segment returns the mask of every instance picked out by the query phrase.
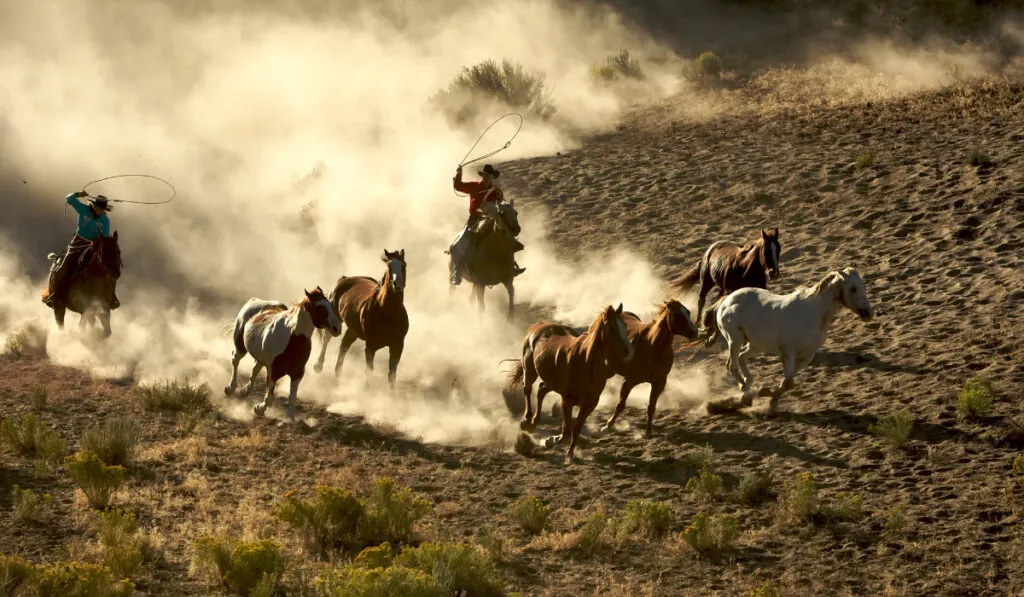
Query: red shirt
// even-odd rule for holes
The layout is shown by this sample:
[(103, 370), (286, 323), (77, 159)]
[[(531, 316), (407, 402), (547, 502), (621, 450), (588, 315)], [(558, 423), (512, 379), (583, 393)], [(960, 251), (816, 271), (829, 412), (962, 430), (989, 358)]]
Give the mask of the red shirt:
[(469, 209), (470, 214), (482, 215), (480, 211), (481, 205), (485, 202), (501, 202), (503, 198), (502, 190), (492, 187), (484, 187), (482, 181), (472, 182), (464, 182), (460, 180), (460, 177), (456, 176), (453, 180), (455, 190), (461, 192), (466, 193), (470, 195)]

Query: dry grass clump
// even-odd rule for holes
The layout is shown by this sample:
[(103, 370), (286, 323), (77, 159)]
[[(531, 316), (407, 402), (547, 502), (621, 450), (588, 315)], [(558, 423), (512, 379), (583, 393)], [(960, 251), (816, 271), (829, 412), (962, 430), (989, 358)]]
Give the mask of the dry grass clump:
[(879, 419), (877, 423), (870, 426), (869, 431), (885, 441), (893, 448), (899, 449), (906, 441), (909, 437), (913, 429), (914, 419), (912, 415), (906, 411), (902, 410), (883, 417)]
[(0, 424), (0, 444), (17, 454), (34, 458), (42, 467), (55, 468), (61, 457), (67, 452), (67, 444), (53, 428), (41, 422), (37, 415), (31, 414), (25, 414), (20, 421), (13, 418), (5, 418)]
[(698, 513), (693, 519), (691, 523), (681, 534), (681, 538), (697, 553), (703, 557), (718, 557), (732, 550), (739, 530), (738, 521), (734, 516), (726, 515), (710, 516), (704, 513)]
[(12, 492), (12, 516), (19, 522), (41, 522), (49, 516), (52, 510), (52, 498), (50, 494), (38, 495), (30, 489), (23, 489), (18, 485), (14, 485)]
[(538, 498), (531, 496), (521, 498), (511, 505), (509, 511), (510, 515), (523, 530), (532, 535), (538, 534), (544, 530), (551, 510)]
[(992, 383), (988, 380), (980, 377), (974, 377), (965, 382), (957, 398), (957, 409), (961, 418), (966, 420), (982, 418), (991, 415), (994, 400)]
[(130, 466), (134, 459), (135, 451), (142, 435), (141, 427), (134, 419), (122, 417), (106, 419), (102, 425), (94, 426), (85, 431), (81, 439), (81, 450), (95, 453), (104, 463), (114, 466)]

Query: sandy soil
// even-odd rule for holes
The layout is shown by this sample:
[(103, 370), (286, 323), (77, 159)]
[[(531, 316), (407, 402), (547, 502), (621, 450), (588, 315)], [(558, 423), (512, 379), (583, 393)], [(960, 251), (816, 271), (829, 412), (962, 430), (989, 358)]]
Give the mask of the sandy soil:
[[(1, 358), (0, 403), (4, 417), (37, 412), (74, 446), (82, 428), (111, 414), (134, 414), (145, 428), (138, 462), (119, 501), (162, 537), (164, 560), (145, 568), (137, 585), (142, 595), (206, 594), (207, 588), (187, 574), (193, 536), (220, 526), (253, 536), (276, 535), (297, 549), (266, 513), (283, 488), (328, 481), (365, 486), (377, 475), (389, 474), (436, 504), (420, 532), (425, 537), (471, 539), (487, 528), (507, 536), (513, 548), (498, 568), (509, 588), (530, 595), (605, 594), (734, 595), (771, 581), (786, 594), (1003, 595), (1024, 592), (1023, 494), (1014, 488), (1010, 463), (1024, 445), (1011, 431), (1024, 389), (1024, 89), (995, 81), (886, 101), (736, 111), (702, 121), (667, 121), (677, 108), (670, 103), (636, 113), (617, 132), (589, 140), (580, 150), (501, 166), (524, 209), (549, 209), (551, 238), (569, 255), (626, 244), (645, 255), (667, 280), (679, 275), (715, 239), (751, 239), (761, 225), (781, 228), (783, 277), (772, 288), (782, 293), (816, 281), (830, 268), (858, 267), (879, 316), (865, 324), (847, 312), (838, 318), (828, 343), (772, 417), (758, 411), (709, 416), (697, 406), (660, 409), (653, 439), (641, 437), (646, 392), (636, 391), (617, 433), (599, 433), (608, 409), (595, 412), (577, 465), (565, 469), (560, 449), (525, 459), (501, 441), (482, 449), (413, 442), (359, 419), (322, 413), (316, 429), (216, 420), (188, 433), (173, 415), (148, 413), (129, 384), (95, 379), (36, 357)], [(90, 536), (80, 501), (66, 477), (40, 474), (26, 460), (5, 454), (0, 461), (1, 550), (44, 560), (63, 556), (70, 541)], [(684, 486), (696, 472), (692, 452), (705, 444), (714, 451), (713, 468), (732, 490), (742, 476), (773, 462), (778, 484), (811, 471), (826, 497), (846, 491), (862, 495), (866, 518), (854, 523), (776, 526), (776, 502), (747, 507), (725, 499), (704, 505)], [(638, 498), (666, 501), (676, 518), (668, 539), (629, 541), (586, 556), (558, 550), (558, 534), (575, 530), (600, 507), (611, 513)], [(737, 514), (742, 530), (735, 553), (716, 561), (698, 559), (676, 537), (697, 511)], [(550, 501), (553, 539), (533, 542), (508, 518), (507, 506), (523, 494)], [(997, 394), (993, 416), (979, 422), (960, 422), (954, 405), (962, 383), (976, 374), (992, 379)], [(59, 506), (48, 523), (27, 526), (8, 516), (14, 484), (52, 493)], [(902, 407), (915, 415), (915, 430), (903, 450), (889, 451), (867, 429), (881, 416)], [(705, 370), (717, 395), (729, 394), (722, 355), (713, 352), (675, 366)], [(886, 513), (901, 505), (911, 522), (904, 535), (883, 533)], [(754, 375), (774, 382), (782, 370), (774, 358), (755, 361)], [(969, 165), (969, 155), (976, 146), (993, 159), (992, 166)], [(41, 408), (27, 397), (42, 387), (49, 399)], [(555, 433), (557, 424), (548, 418), (538, 433)]]

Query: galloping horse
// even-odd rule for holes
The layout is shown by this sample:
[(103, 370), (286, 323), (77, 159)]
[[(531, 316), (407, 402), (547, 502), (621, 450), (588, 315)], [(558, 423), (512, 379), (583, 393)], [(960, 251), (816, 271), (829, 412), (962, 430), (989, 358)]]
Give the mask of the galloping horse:
[[(534, 429), (545, 395), (552, 391), (561, 395), (562, 421), (562, 433), (545, 441), (548, 448), (571, 437), (565, 463), (572, 463), (575, 447), (587, 417), (595, 409), (608, 378), (613, 375), (608, 362), (628, 362), (633, 358), (634, 350), (622, 318), (622, 304), (616, 309), (608, 306), (600, 312), (585, 334), (577, 335), (568, 325), (545, 322), (538, 323), (529, 327), (522, 345), (522, 357), (509, 374), (506, 386), (506, 391), (522, 385), (527, 409), (521, 425), (524, 429)], [(539, 376), (540, 382), (537, 397), (537, 411), (533, 410), (531, 402), (532, 386)], [(581, 409), (573, 426), (572, 410), (575, 405)]]
[[(82, 264), (69, 281), (67, 287), (66, 300), (54, 308), (54, 317), (59, 328), (63, 330), (66, 310), (81, 314), (80, 328), (95, 324), (97, 317), (103, 329), (104, 337), (111, 336), (110, 319), (110, 298), (113, 292), (116, 280), (120, 278), (123, 265), (118, 243), (118, 234), (116, 230), (110, 238), (101, 236), (95, 240), (90, 241), (77, 237), (76, 242), (89, 243), (90, 247), (81, 256)], [(62, 256), (51, 252), (47, 257), (53, 263), (51, 274), (55, 271)]]
[(501, 284), (505, 287), (509, 298), (508, 315), (510, 319), (514, 312), (514, 252), (522, 247), (515, 237), (521, 230), (513, 200), (498, 204), (490, 203), (484, 204), (486, 217), (478, 226), (475, 243), (468, 253), (462, 277), (473, 284), (473, 294), (482, 312), (484, 308), (484, 293), (485, 287)]
[[(335, 306), (346, 326), (335, 368), (335, 374), (340, 375), (346, 354), (357, 338), (365, 342), (365, 356), (367, 369), (372, 372), (375, 353), (383, 347), (389, 347), (389, 366), (388, 381), (390, 386), (394, 386), (397, 368), (403, 351), (405, 338), (409, 328), (409, 319), (404, 303), (404, 291), (406, 279), (405, 250), (390, 252), (385, 249), (382, 260), (386, 265), (385, 274), (379, 282), (371, 277), (340, 277), (331, 295), (331, 301)], [(320, 355), (313, 370), (318, 373), (322, 371), (325, 356), (331, 337), (321, 332), (322, 343)]]
[[(717, 301), (710, 309), (713, 316), (703, 339), (708, 346), (720, 335), (727, 341), (729, 352), (727, 368), (742, 389), (742, 406), (750, 406), (755, 396), (771, 396), (770, 409), (774, 410), (781, 396), (792, 387), (795, 373), (806, 366), (826, 340), (829, 328), (840, 309), (845, 307), (856, 313), (863, 320), (869, 320), (873, 314), (864, 283), (857, 270), (849, 268), (830, 272), (813, 287), (805, 287), (785, 295), (778, 295), (762, 289), (748, 288), (739, 290)], [(751, 390), (752, 379), (746, 364), (747, 357), (761, 353), (781, 355), (785, 378), (778, 388), (761, 387), (757, 392)]]
[(765, 231), (762, 227), (760, 239), (742, 246), (728, 241), (717, 241), (708, 248), (699, 262), (691, 268), (675, 283), (675, 287), (683, 294), (699, 282), (700, 286), (695, 322), (700, 324), (707, 294), (716, 286), (719, 291), (719, 298), (741, 288), (750, 287), (767, 289), (768, 278), (775, 280), (779, 274), (779, 259), (781, 252), (778, 227), (771, 231)]
[(223, 392), (230, 397), (236, 389), (238, 364), (248, 352), (256, 361), (251, 376), (240, 392), (242, 396), (248, 395), (254, 381), (262, 368), (266, 367), (267, 384), (264, 400), (253, 407), (254, 414), (262, 416), (272, 401), (276, 382), (286, 375), (290, 377), (289, 406), (289, 420), (295, 420), (297, 390), (305, 371), (305, 366), (310, 356), (314, 329), (329, 329), (333, 335), (341, 334), (341, 323), (336, 310), (318, 286), (313, 292), (305, 291), (305, 299), (290, 308), (280, 302), (252, 298), (243, 305), (236, 318), (233, 331), (234, 349), (232, 357), (232, 375)]
[(635, 357), (627, 363), (609, 362), (614, 372), (624, 378), (615, 412), (605, 425), (604, 430), (611, 430), (616, 420), (625, 408), (628, 395), (635, 386), (644, 383), (652, 384), (647, 411), (647, 437), (652, 436), (652, 425), (658, 399), (665, 388), (668, 375), (674, 363), (673, 339), (676, 334), (691, 340), (697, 337), (697, 330), (689, 316), (689, 311), (679, 301), (669, 300), (662, 305), (659, 313), (652, 321), (645, 323), (632, 313), (623, 313), (622, 319), (626, 326), (629, 338), (635, 349)]

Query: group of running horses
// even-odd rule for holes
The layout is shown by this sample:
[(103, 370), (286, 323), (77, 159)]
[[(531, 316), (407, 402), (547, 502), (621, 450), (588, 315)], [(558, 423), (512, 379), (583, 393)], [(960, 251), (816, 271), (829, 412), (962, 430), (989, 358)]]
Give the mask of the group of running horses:
[[(520, 427), (533, 431), (545, 397), (550, 391), (561, 395), (561, 433), (545, 442), (549, 446), (568, 441), (566, 461), (571, 462), (582, 429), (610, 378), (618, 374), (623, 380), (617, 407), (604, 428), (611, 430), (634, 386), (648, 382), (651, 387), (646, 429), (650, 436), (656, 407), (675, 359), (674, 336), (683, 336), (694, 351), (724, 339), (728, 352), (726, 368), (741, 388), (741, 396), (732, 406), (751, 406), (755, 397), (770, 397), (769, 409), (773, 411), (781, 396), (792, 387), (795, 373), (807, 365), (824, 342), (831, 323), (844, 306), (866, 321), (873, 315), (863, 280), (854, 268), (830, 271), (815, 284), (781, 296), (767, 290), (768, 282), (778, 277), (781, 251), (778, 229), (760, 231), (759, 237), (749, 243), (716, 242), (671, 286), (681, 294), (698, 287), (696, 318), (678, 299), (665, 300), (655, 318), (646, 322), (620, 305), (603, 307), (588, 328), (577, 328), (563, 323), (541, 322), (529, 326), (522, 341), (521, 356), (508, 376), (506, 391), (523, 388), (526, 410)], [(365, 276), (341, 277), (328, 294), (318, 286), (293, 305), (254, 298), (243, 304), (234, 322), (230, 380), (223, 391), (230, 396), (237, 392), (239, 362), (248, 354), (256, 361), (251, 374), (238, 393), (244, 397), (261, 371), (266, 368), (266, 394), (253, 410), (261, 417), (273, 400), (277, 381), (289, 376), (288, 417), (295, 419), (297, 391), (312, 352), (313, 335), (320, 337), (320, 352), (313, 369), (321, 373), (328, 345), (334, 337), (342, 336), (334, 373), (339, 376), (348, 351), (356, 340), (363, 340), (366, 368), (373, 371), (375, 353), (385, 347), (389, 349), (388, 382), (393, 387), (410, 322), (404, 303), (407, 269), (404, 250), (383, 252), (384, 273), (380, 279)], [(507, 242), (494, 240), (495, 236), (519, 231), (513, 204), (505, 202), (489, 214), (482, 241), (475, 243), (466, 276), (477, 288), (476, 296), (482, 302), (482, 287), (503, 283), (509, 291), (509, 315), (514, 307), (514, 294)], [(101, 284), (104, 276), (120, 275), (120, 257), (116, 237), (99, 240), (86, 262), (80, 284)], [(784, 373), (780, 386), (755, 388), (745, 360), (759, 353), (780, 355)], [(719, 290), (718, 300), (705, 310), (705, 299), (712, 289)], [(489, 256), (502, 253), (497, 266), (489, 266)], [(534, 383), (538, 381), (535, 408), (532, 403)]]

